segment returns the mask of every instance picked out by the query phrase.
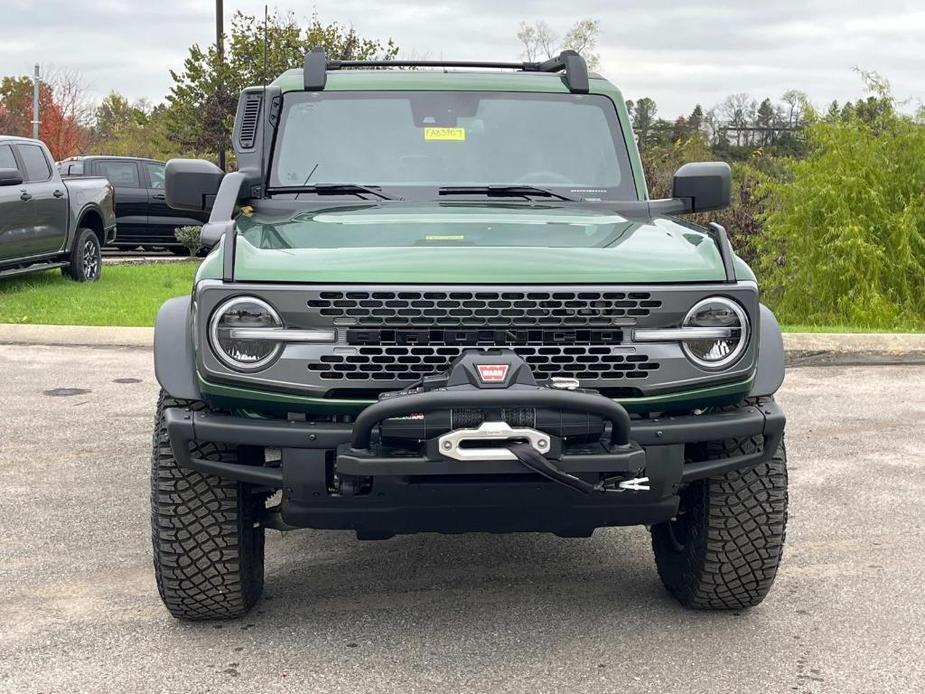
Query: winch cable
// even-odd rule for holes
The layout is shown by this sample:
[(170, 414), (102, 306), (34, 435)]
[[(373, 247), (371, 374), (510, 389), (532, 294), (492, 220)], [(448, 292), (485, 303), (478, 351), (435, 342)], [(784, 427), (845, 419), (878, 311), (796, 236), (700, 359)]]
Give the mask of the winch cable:
[(520, 463), (537, 473), (555, 482), (559, 483), (583, 494), (590, 495), (599, 490), (592, 484), (560, 469), (529, 444), (523, 443), (510, 443), (506, 446), (515, 456)]

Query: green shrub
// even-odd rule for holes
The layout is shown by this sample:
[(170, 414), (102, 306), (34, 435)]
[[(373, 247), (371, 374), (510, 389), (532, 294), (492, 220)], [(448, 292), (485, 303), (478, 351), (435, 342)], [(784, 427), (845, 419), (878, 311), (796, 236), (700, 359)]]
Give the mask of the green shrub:
[(878, 108), (815, 121), (807, 128), (808, 157), (787, 162), (787, 177), (765, 180), (761, 187), (767, 196), (762, 233), (754, 239), (758, 268), (766, 298), (784, 323), (842, 324), (880, 328), (925, 326), (925, 127), (911, 117), (898, 113), (888, 92), (884, 89), (874, 101)]
[(175, 229), (175, 235), (177, 241), (187, 248), (190, 252), (191, 256), (195, 257), (201, 249), (201, 227), (197, 226), (185, 226)]

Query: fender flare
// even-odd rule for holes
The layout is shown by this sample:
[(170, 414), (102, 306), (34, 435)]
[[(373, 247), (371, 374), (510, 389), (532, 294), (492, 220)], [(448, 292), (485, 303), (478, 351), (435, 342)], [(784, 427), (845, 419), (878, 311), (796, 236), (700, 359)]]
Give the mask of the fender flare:
[(80, 227), (80, 222), (83, 220), (87, 213), (92, 211), (98, 215), (103, 223), (104, 227), (106, 222), (105, 217), (102, 210), (97, 203), (91, 201), (84, 204), (75, 214), (75, 225)]
[(174, 398), (188, 400), (201, 400), (201, 394), (195, 368), (195, 352), (192, 341), (191, 297), (186, 296), (170, 299), (163, 304), (157, 314), (154, 336), (154, 355), (155, 375), (158, 382), (167, 393)]
[(783, 383), (785, 372), (785, 356), (782, 335), (777, 319), (767, 306), (760, 304), (760, 329), (758, 349), (758, 362), (754, 381), (748, 397), (770, 396), (775, 393)]

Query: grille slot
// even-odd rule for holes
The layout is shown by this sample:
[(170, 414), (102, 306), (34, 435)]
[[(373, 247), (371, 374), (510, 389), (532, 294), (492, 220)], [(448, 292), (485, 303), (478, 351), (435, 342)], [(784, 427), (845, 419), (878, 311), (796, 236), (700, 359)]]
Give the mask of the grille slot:
[[(424, 376), (446, 370), (451, 362), (470, 346), (428, 346), (370, 345), (356, 348), (356, 353), (323, 355), (319, 361), (309, 363), (308, 369), (328, 381), (414, 381)], [(600, 380), (635, 380), (647, 378), (651, 372), (659, 368), (660, 364), (641, 354), (615, 354), (610, 347), (602, 345), (574, 345), (570, 346), (515, 346), (511, 348), (529, 364), (536, 377), (541, 380), (555, 376), (574, 377), (583, 381)]]
[(527, 291), (521, 292), (499, 291), (323, 291), (307, 301), (308, 307), (322, 316), (355, 325), (466, 326), (577, 326), (600, 327), (634, 323), (636, 319), (649, 316), (652, 311), (661, 307), (661, 301), (653, 298), (649, 292), (575, 291)]
[(246, 92), (244, 106), (240, 127), (239, 142), (242, 149), (252, 149), (255, 145), (256, 135), (259, 115), (262, 103), (262, 93), (258, 92)]

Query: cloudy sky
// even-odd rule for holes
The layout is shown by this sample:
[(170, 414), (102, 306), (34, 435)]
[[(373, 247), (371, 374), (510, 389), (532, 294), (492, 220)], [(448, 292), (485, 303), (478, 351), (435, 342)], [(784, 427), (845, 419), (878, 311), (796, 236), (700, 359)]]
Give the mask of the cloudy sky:
[[(890, 80), (897, 96), (915, 105), (925, 98), (925, 0), (764, 0), (568, 0), (468, 0), (422, 2), (377, 0), (321, 0), (310, 2), (282, 1), (269, 6), (305, 18), (316, 8), (323, 20), (351, 24), (363, 35), (379, 38), (393, 36), (405, 55), (467, 59), (517, 59), (521, 48), (515, 36), (520, 20), (542, 20), (563, 31), (579, 18), (600, 19), (600, 72), (617, 84), (628, 98), (653, 97), (663, 118), (689, 112), (696, 102), (709, 108), (734, 91), (776, 97), (790, 88), (805, 90), (818, 105), (860, 97), (863, 88), (852, 67), (878, 71)], [(190, 44), (211, 42), (214, 30), (214, 0), (1, 0), (0, 75), (31, 73), (34, 62), (79, 70), (95, 98), (115, 89), (133, 99), (145, 97), (158, 102), (170, 91), (169, 68), (179, 68)], [(264, 0), (225, 0), (226, 21), (236, 9), (262, 15)]]

